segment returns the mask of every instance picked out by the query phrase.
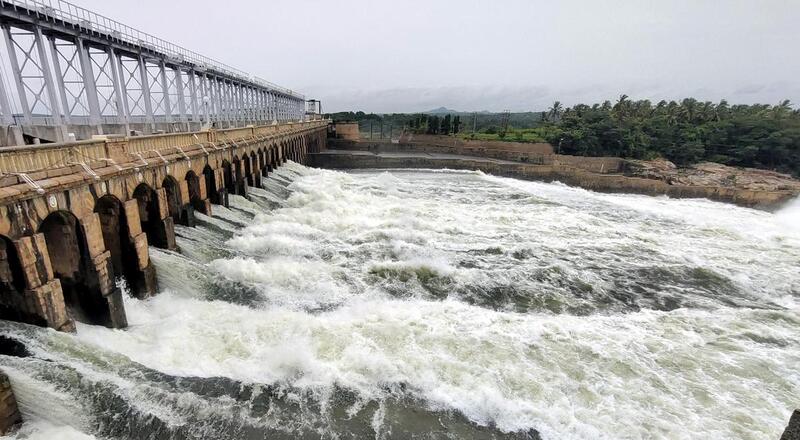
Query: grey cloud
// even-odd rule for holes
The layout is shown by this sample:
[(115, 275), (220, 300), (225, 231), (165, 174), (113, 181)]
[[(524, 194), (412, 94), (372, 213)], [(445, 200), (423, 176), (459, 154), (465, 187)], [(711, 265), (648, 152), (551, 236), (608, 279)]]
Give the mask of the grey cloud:
[(567, 104), (613, 99), (623, 92), (634, 98), (677, 99), (694, 94), (699, 99), (773, 103), (786, 98), (800, 103), (800, 59), (795, 53), (800, 34), (800, 1), (706, 0), (563, 0), (555, 2), (546, 0), (408, 0), (402, 3), (373, 0), (303, 1), (242, 0), (223, 8), (209, 0), (140, 0), (134, 1), (76, 0), (82, 5), (252, 73), (320, 99), (327, 110), (412, 111), (444, 106), (469, 110), (538, 110), (558, 99)]

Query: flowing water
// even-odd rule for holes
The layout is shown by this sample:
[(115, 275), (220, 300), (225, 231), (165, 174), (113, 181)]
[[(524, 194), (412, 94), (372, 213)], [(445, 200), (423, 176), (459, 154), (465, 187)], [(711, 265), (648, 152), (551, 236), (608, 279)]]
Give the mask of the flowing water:
[(800, 398), (800, 205), (773, 214), (708, 201), (600, 194), (556, 184), (526, 182), (469, 172), (442, 171), (340, 172), (316, 170), (290, 163), (275, 173), (247, 199), (232, 196), (230, 209), (214, 206), (214, 217), (201, 216), (197, 228), (177, 227), (179, 253), (151, 249), (162, 292), (149, 300), (125, 299), (130, 328), (117, 330), (79, 324), (76, 335), (0, 321), (0, 334), (24, 343), (29, 357), (0, 356), (0, 367), (9, 374), (27, 424), (16, 438), (233, 439), (353, 438), (676, 439), (776, 439)]

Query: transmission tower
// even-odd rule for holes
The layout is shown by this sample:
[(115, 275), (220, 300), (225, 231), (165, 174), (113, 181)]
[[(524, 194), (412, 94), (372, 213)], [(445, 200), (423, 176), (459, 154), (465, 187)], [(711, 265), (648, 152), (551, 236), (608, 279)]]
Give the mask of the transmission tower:
[(508, 110), (504, 110), (501, 116), (501, 125), (502, 131), (503, 133), (507, 132), (508, 128), (510, 115), (510, 111)]

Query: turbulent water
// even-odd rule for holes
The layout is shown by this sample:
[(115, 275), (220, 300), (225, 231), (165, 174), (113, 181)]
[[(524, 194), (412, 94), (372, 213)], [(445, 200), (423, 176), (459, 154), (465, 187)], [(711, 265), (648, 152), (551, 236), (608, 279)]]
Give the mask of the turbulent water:
[(0, 334), (25, 343), (30, 357), (0, 356), (0, 367), (9, 374), (27, 424), (16, 438), (243, 439), (341, 438), (766, 439), (778, 438), (800, 396), (800, 205), (769, 213), (707, 201), (599, 194), (556, 184), (526, 182), (469, 172), (398, 171), (349, 173), (315, 170), (289, 163), (246, 198), (232, 197), (230, 209), (214, 206), (214, 217), (201, 216), (198, 228), (177, 227), (180, 254), (151, 249), (162, 293), (148, 300), (125, 299), (130, 327), (121, 331), (79, 324), (76, 335), (0, 321)]

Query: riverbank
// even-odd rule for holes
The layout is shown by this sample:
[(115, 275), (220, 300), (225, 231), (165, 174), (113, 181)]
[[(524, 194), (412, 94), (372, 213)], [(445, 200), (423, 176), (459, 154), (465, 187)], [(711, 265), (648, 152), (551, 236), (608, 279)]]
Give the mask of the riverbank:
[[(776, 187), (736, 185), (736, 179), (696, 178), (692, 179), (679, 176), (641, 172), (645, 168), (631, 166), (632, 161), (609, 157), (579, 157), (554, 154), (549, 144), (525, 144), (509, 142), (465, 142), (454, 138), (450, 140), (432, 136), (419, 136), (414, 139), (402, 139), (398, 142), (365, 140), (359, 141), (329, 140), (329, 151), (311, 155), (311, 166), (334, 169), (393, 168), (445, 168), (467, 170), (478, 170), (494, 175), (549, 182), (558, 181), (566, 184), (600, 192), (663, 195), (675, 198), (703, 198), (759, 209), (774, 210), (800, 194), (800, 184)], [(745, 178), (742, 182), (752, 182)]]

